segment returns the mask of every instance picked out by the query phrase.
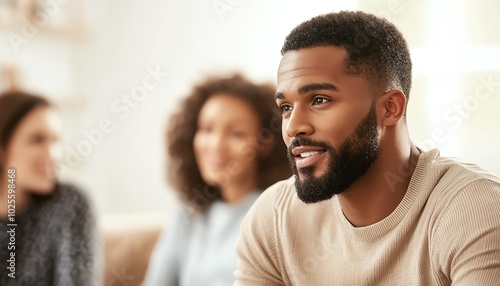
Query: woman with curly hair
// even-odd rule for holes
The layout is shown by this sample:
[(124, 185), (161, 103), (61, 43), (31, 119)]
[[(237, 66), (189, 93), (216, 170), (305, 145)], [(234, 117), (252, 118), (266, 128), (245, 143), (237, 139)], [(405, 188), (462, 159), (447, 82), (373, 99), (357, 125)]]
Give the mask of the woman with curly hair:
[(235, 248), (241, 221), (261, 192), (275, 182), (291, 177), (291, 171), (287, 161), (285, 145), (281, 142), (281, 112), (273, 100), (274, 88), (269, 85), (256, 85), (238, 74), (228, 78), (212, 78), (195, 87), (192, 92), (183, 102), (179, 111), (170, 118), (168, 130), (168, 177), (182, 202), (183, 207), (178, 215), (160, 237), (151, 258), (144, 285), (231, 285), (233, 281), (233, 272), (236, 268), (237, 259)]
[(51, 103), (42, 97), (19, 91), (11, 91), (0, 94), (0, 267), (0, 285), (28, 285), (32, 286), (61, 285), (100, 285), (100, 280), (97, 232), (93, 213), (87, 198), (75, 187), (59, 182), (56, 175), (58, 155), (60, 151), (58, 140), (60, 136), (60, 120)]

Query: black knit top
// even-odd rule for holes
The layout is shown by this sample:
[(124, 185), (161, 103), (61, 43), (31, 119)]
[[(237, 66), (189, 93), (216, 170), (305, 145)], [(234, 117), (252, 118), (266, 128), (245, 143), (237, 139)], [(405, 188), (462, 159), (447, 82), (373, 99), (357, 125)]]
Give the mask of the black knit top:
[[(0, 285), (16, 285), (37, 286), (62, 285), (66, 286), (75, 285), (99, 285), (99, 265), (97, 257), (98, 243), (95, 219), (87, 199), (73, 186), (58, 184), (54, 192), (48, 196), (35, 196), (33, 204), (24, 212), (15, 216), (16, 227), (8, 226), (9, 222), (4, 219), (0, 219)], [(8, 260), (12, 261), (11, 252), (15, 254), (15, 269), (9, 268), (12, 264)], [(11, 241), (14, 233), (15, 239), (15, 249), (13, 249)], [(16, 274), (11, 274), (14, 269)]]

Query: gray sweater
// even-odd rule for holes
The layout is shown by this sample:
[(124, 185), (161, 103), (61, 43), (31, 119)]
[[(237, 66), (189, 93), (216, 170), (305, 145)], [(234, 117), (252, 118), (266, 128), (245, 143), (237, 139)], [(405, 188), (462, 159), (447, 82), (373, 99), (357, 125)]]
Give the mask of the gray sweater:
[(221, 201), (214, 201), (205, 214), (193, 216), (189, 216), (183, 211), (179, 211), (177, 217), (164, 231), (158, 241), (152, 254), (143, 286), (221, 286), (232, 285), (234, 280), (233, 273), (237, 267), (236, 244), (240, 229), (240, 224), (247, 212), (262, 192), (256, 191), (247, 196), (242, 202), (235, 204), (228, 204)]
[(98, 266), (96, 256), (98, 247), (95, 220), (87, 199), (74, 187), (66, 185), (58, 185), (54, 193), (48, 196), (35, 196), (33, 205), (23, 213), (16, 214), (15, 245), (15, 279), (8, 276), (11, 272), (7, 267), (11, 264), (7, 261), (12, 251), (7, 248), (11, 237), (8, 232), (11, 228), (6, 220), (0, 220), (0, 285), (48, 286), (53, 285), (63, 286), (77, 285), (99, 285)]

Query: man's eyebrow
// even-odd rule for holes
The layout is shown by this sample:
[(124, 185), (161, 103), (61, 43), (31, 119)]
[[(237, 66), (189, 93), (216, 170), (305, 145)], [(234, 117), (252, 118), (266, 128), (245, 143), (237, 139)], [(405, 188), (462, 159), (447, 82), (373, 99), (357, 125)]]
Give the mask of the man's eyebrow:
[(338, 87), (329, 83), (312, 83), (302, 86), (299, 90), (299, 94), (302, 94), (307, 93), (311, 91), (320, 90), (328, 90), (339, 91)]
[[(303, 94), (307, 93), (311, 91), (320, 90), (328, 90), (339, 91), (338, 87), (329, 83), (312, 83), (302, 86), (299, 90), (299, 94)], [(274, 96), (275, 101), (276, 100), (281, 99), (285, 99), (284, 94), (281, 92), (277, 92)]]
[(285, 98), (282, 92), (278, 92), (274, 95), (274, 99), (275, 101), (279, 99), (285, 99)]

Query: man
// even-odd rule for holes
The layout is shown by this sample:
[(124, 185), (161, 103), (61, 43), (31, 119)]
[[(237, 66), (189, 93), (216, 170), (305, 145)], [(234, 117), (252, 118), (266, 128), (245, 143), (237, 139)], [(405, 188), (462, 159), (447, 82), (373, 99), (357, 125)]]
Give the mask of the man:
[(341, 12), (318, 16), (296, 27), (287, 38), (282, 49), (283, 57), (279, 66), (276, 102), (282, 108), (284, 141), (287, 145), (294, 176), (271, 187), (261, 196), (244, 220), (237, 250), (239, 261), (235, 285), (498, 285), (500, 281), (500, 179), (475, 166), (440, 156), (438, 150), (424, 151), (416, 147), (409, 137), (405, 117), (411, 85), (411, 62), (407, 43), (395, 26), (384, 20), (362, 12)]

